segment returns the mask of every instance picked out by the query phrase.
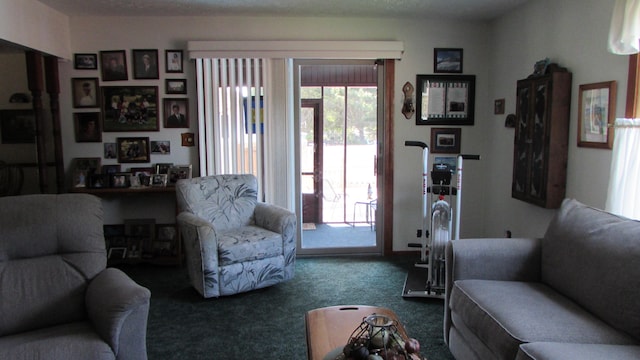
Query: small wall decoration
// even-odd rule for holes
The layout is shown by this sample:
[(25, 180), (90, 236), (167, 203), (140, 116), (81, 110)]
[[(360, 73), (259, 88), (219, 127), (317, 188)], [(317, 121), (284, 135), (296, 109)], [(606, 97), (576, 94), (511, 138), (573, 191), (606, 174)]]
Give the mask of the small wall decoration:
[(118, 162), (123, 163), (144, 163), (150, 161), (149, 138), (147, 137), (124, 137), (122, 138), (117, 138), (118, 158)]
[(515, 128), (516, 118), (515, 114), (508, 114), (505, 120), (505, 127), (508, 128)]
[(22, 144), (35, 143), (35, 114), (33, 110), (0, 110), (0, 130), (2, 143), (7, 144)]
[(104, 158), (107, 159), (116, 159), (117, 157), (117, 147), (116, 143), (114, 143), (108, 142), (110, 143), (105, 143), (103, 144), (104, 150)]
[(415, 107), (413, 102), (414, 90), (415, 90), (413, 86), (410, 82), (406, 82), (402, 89), (404, 96), (402, 112), (406, 119), (410, 119), (415, 112)]
[(73, 106), (75, 108), (89, 108), (94, 107), (94, 108), (99, 106), (98, 88), (98, 78), (72, 78)]
[(74, 69), (81, 70), (97, 70), (97, 54), (89, 53), (79, 53), (74, 55)]
[(186, 86), (186, 79), (166, 79), (165, 82), (165, 93), (168, 94), (185, 94), (187, 93)]
[(158, 62), (158, 53), (157, 49), (144, 49), (142, 50), (132, 50), (133, 57), (134, 75), (134, 79), (159, 79)]
[(417, 75), (416, 114), (416, 125), (473, 125), (475, 108), (474, 104), (475, 98), (475, 75)]
[(114, 51), (100, 51), (100, 55), (102, 78), (103, 81), (113, 81), (128, 80), (128, 75), (126, 58), (126, 54), (124, 50), (116, 50)]
[(188, 146), (186, 147), (195, 146), (195, 140), (194, 133), (183, 133), (181, 134), (182, 140), (182, 146)]
[(184, 98), (179, 99), (169, 98), (163, 99), (164, 119), (165, 117), (164, 126), (166, 128), (189, 128), (188, 109), (188, 99)]
[(158, 86), (103, 86), (102, 91), (103, 131), (108, 132), (131, 131), (159, 131), (158, 112)]
[(613, 133), (609, 127), (613, 125), (615, 118), (616, 86), (616, 81), (603, 82), (590, 84), (580, 85), (579, 89), (578, 120), (578, 146), (585, 147), (611, 149), (613, 145)]
[(74, 113), (75, 136), (77, 142), (102, 142), (102, 134), (100, 118), (100, 112), (84, 112), (82, 113)]
[(434, 73), (462, 73), (463, 67), (462, 68), (463, 60), (463, 49), (459, 48), (434, 48)]
[(461, 138), (461, 128), (431, 128), (431, 153), (445, 153), (456, 154), (460, 153), (461, 145), (460, 146)]
[(165, 55), (166, 73), (183, 73), (183, 50), (165, 50)]
[(504, 98), (502, 99), (496, 99), (494, 102), (494, 114), (504, 114), (505, 110), (505, 100)]

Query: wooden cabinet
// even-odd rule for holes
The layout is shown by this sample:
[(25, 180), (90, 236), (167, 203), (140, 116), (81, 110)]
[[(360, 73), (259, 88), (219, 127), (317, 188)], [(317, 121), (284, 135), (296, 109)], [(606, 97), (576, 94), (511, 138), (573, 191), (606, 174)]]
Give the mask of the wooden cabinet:
[(516, 124), (514, 146), (512, 189), (512, 197), (524, 201), (546, 208), (558, 208), (565, 196), (569, 122), (571, 95), (571, 73), (550, 64), (550, 70), (544, 75), (524, 79), (517, 82)]

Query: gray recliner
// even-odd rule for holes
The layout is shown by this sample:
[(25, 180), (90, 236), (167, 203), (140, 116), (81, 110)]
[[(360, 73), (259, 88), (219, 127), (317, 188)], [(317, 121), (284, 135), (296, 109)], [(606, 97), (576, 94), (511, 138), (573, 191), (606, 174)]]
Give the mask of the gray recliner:
[(0, 198), (0, 359), (146, 359), (146, 331), (150, 297), (149, 290), (137, 284), (120, 270), (106, 267), (107, 258), (103, 233), (103, 212), (100, 198), (87, 194), (39, 194)]

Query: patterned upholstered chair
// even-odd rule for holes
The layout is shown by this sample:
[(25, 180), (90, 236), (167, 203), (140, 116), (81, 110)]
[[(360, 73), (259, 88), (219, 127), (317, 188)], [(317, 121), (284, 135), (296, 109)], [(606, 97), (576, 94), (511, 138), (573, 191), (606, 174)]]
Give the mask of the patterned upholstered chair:
[(219, 175), (179, 180), (176, 185), (177, 202), (179, 211), (177, 219), (183, 239), (189, 277), (192, 285), (205, 298), (235, 294), (269, 286), (291, 279), (294, 275), (296, 244), (295, 238), (296, 222), (295, 214), (286, 209), (257, 201), (257, 180), (253, 175), (242, 174), (240, 175)]

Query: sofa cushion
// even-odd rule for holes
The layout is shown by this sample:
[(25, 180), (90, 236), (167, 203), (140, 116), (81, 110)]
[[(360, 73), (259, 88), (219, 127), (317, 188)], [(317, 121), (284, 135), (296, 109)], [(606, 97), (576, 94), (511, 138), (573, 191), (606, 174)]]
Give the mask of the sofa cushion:
[(283, 254), (283, 242), (282, 235), (256, 226), (247, 226), (220, 233), (219, 232), (218, 241), (219, 265), (223, 266), (235, 263), (267, 258), (277, 256)]
[(568, 359), (593, 360), (600, 360), (604, 359), (611, 360), (635, 360), (640, 359), (640, 346), (597, 344), (584, 344), (547, 342), (543, 343), (536, 342), (521, 345), (516, 360), (545, 360)]
[(571, 199), (566, 199), (550, 224), (542, 241), (541, 272), (542, 281), (585, 308), (612, 326), (640, 339), (640, 293), (640, 222), (613, 215), (587, 206)]
[[(495, 354), (500, 354), (499, 358), (510, 359), (515, 358), (520, 344), (537, 341), (576, 342), (581, 343), (637, 344), (635, 340), (625, 333), (615, 330), (568, 299), (562, 296), (546, 285), (539, 283), (485, 280), (459, 280), (454, 283), (450, 303), (453, 325), (468, 328)], [(459, 325), (455, 322), (465, 322)]]

